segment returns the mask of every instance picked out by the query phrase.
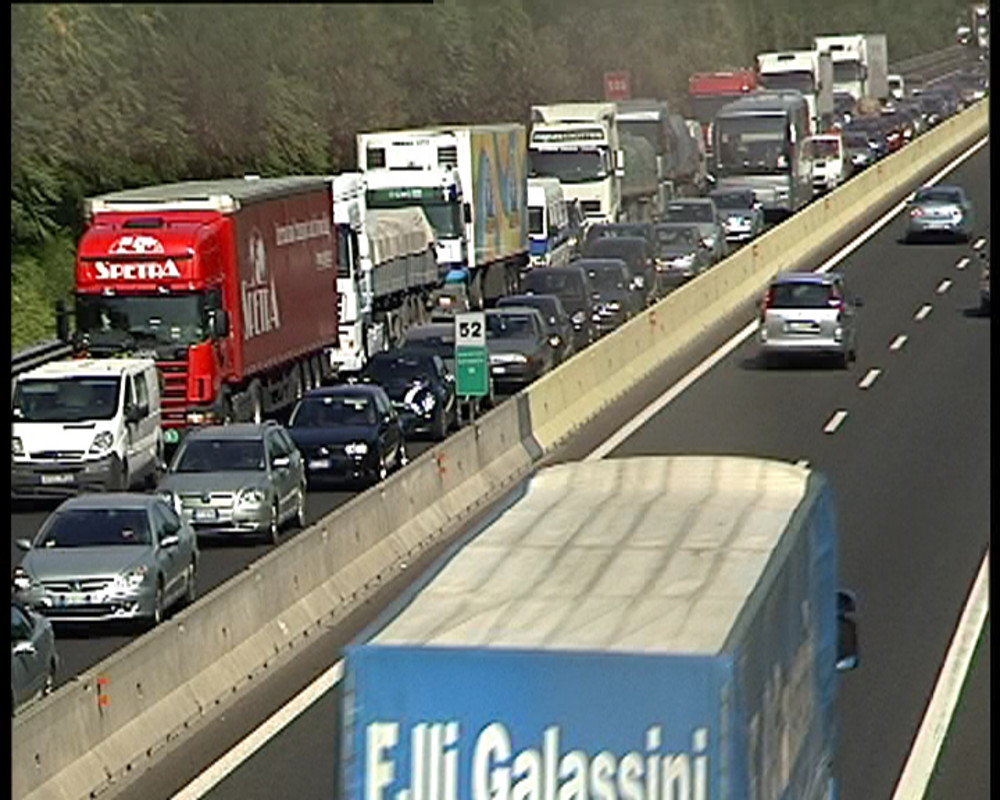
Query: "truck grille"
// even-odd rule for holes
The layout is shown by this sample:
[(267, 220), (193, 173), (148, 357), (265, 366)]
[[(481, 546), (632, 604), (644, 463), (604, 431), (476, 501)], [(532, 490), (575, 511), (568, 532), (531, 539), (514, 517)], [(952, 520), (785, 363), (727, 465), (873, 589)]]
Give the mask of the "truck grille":
[(186, 425), (187, 397), (187, 381), (188, 375), (186, 362), (159, 362), (158, 366), (162, 377), (162, 420), (165, 425)]

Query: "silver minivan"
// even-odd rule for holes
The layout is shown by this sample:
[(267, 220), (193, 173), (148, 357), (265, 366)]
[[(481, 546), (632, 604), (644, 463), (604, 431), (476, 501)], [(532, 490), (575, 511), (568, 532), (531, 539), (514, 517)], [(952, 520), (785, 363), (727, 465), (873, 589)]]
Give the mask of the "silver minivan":
[(843, 368), (856, 359), (857, 345), (856, 311), (862, 304), (861, 300), (850, 295), (845, 286), (843, 275), (838, 273), (819, 274), (790, 272), (779, 275), (772, 281), (762, 303), (758, 342), (765, 364), (769, 366), (780, 356), (802, 355), (833, 356)]

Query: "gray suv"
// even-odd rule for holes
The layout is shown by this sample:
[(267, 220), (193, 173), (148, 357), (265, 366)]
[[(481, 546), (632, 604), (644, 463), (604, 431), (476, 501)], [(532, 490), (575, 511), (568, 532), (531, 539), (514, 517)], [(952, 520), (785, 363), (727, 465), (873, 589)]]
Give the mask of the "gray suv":
[(272, 543), (278, 543), (281, 528), (287, 521), (305, 527), (306, 472), (302, 456), (286, 430), (277, 422), (267, 421), (260, 425), (247, 423), (197, 429), (184, 439), (158, 489), (159, 495), (189, 521), (198, 534), (245, 535), (263, 535)]
[(792, 273), (779, 274), (771, 283), (761, 307), (761, 315), (758, 339), (760, 350), (766, 365), (770, 365), (779, 356), (802, 355), (833, 356), (842, 368), (856, 358), (857, 344), (856, 311), (862, 304), (861, 300), (848, 294), (842, 274)]

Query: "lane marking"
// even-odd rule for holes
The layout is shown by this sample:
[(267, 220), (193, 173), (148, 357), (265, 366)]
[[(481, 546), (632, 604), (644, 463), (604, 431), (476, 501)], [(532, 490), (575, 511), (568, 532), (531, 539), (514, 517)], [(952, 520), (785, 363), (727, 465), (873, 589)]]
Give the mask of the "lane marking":
[(968, 264), (970, 260), (967, 256), (962, 258), (956, 264), (956, 268), (963, 271)]
[(877, 368), (871, 368), (858, 385), (860, 389), (868, 389), (877, 379), (881, 373), (881, 370)]
[(898, 783), (891, 800), (919, 800), (924, 797), (967, 676), (976, 647), (989, 611), (989, 549), (987, 549), (935, 684), (934, 689)]
[[(759, 326), (759, 319), (754, 319), (646, 407), (635, 417), (627, 422), (583, 459), (587, 461), (602, 459), (614, 450), (691, 385), (756, 332)], [(882, 216), (850, 242), (834, 254), (814, 272), (825, 274), (884, 227), (908, 205), (905, 198)], [(934, 185), (954, 169), (981, 149), (989, 140), (988, 134), (930, 178), (923, 186)]]
[(889, 349), (894, 351), (898, 351), (903, 347), (906, 342), (908, 338), (905, 334), (899, 334), (893, 341), (890, 345)]
[(834, 433), (848, 416), (848, 412), (845, 410), (838, 410), (834, 414), (823, 428), (824, 433), (830, 434)]
[(915, 316), (915, 320), (922, 321), (930, 314), (932, 310), (932, 306), (929, 304), (924, 304), (918, 311)]
[(938, 294), (943, 294), (952, 286), (952, 281), (948, 279), (944, 279), (938, 286), (936, 290)]
[(340, 681), (343, 676), (343, 660), (340, 659), (291, 700), (177, 793), (170, 800), (197, 800), (206, 794), (261, 748)]
[(986, 238), (981, 237), (975, 241), (973, 245), (973, 249), (978, 250), (984, 247), (986, 243)]
[[(320, 696), (333, 688), (342, 678), (343, 664), (340, 660), (234, 747), (173, 796), (170, 800), (197, 800), (214, 787), (317, 700)], [(760, 323), (755, 319), (685, 376), (684, 380), (690, 377), (689, 385), (756, 331)], [(905, 199), (864, 231), (855, 242), (850, 243), (821, 266), (816, 272), (826, 272), (887, 224), (906, 204)], [(924, 184), (928, 186), (934, 184), (981, 149), (989, 140), (988, 134), (944, 167)], [(601, 451), (600, 459), (616, 447), (638, 427), (630, 428), (631, 421), (588, 455), (585, 460), (594, 460), (596, 452)], [(642, 415), (662, 400), (669, 391), (645, 408)], [(715, 354), (724, 351), (723, 355), (708, 364)], [(656, 410), (666, 406), (676, 395), (661, 404)], [(628, 427), (629, 433), (619, 435)], [(703, 367), (697, 376), (691, 377)]]

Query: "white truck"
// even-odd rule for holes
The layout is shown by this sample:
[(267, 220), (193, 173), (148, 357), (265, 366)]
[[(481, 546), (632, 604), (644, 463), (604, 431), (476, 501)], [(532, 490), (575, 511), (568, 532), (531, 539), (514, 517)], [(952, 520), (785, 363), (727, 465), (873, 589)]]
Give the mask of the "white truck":
[(429, 292), (440, 283), (433, 230), (420, 206), (379, 209), (367, 208), (365, 179), (361, 173), (344, 173), (333, 177), (333, 220), (337, 230), (342, 258), (338, 262), (337, 290), (339, 297), (339, 343), (329, 354), (341, 373), (359, 372), (366, 366), (369, 356), (397, 344), (408, 326), (423, 319)]
[(525, 127), (517, 123), (490, 124), (454, 126), (359, 134), (357, 138), (359, 166), (367, 184), (366, 200), (369, 209), (397, 208), (417, 205), (424, 211), (434, 231), (439, 273), (448, 282), (456, 280), (465, 284), (476, 307), (516, 291), (520, 274), (528, 261), (527, 210), (527, 155)]
[(568, 211), (562, 187), (559, 181), (553, 178), (529, 178), (528, 183), (528, 226), (531, 265), (543, 267), (568, 265), (572, 251), (571, 232)]
[(767, 52), (757, 55), (757, 68), (759, 83), (764, 89), (777, 91), (796, 90), (803, 94), (809, 107), (810, 132), (815, 134), (826, 130), (832, 125), (834, 80), (832, 55), (827, 51), (811, 50)]
[(622, 216), (622, 179), (624, 175), (624, 154), (619, 143), (615, 103), (569, 103), (563, 104), (533, 106), (531, 110), (532, 123), (529, 142), (530, 168), (531, 177), (551, 177), (559, 180), (568, 201), (578, 200), (588, 222), (618, 222)]
[(815, 51), (830, 52), (833, 63), (834, 91), (848, 93), (857, 101), (864, 97), (872, 97), (883, 103), (889, 96), (887, 39), (884, 34), (855, 34), (847, 35), (816, 36), (813, 41)]

